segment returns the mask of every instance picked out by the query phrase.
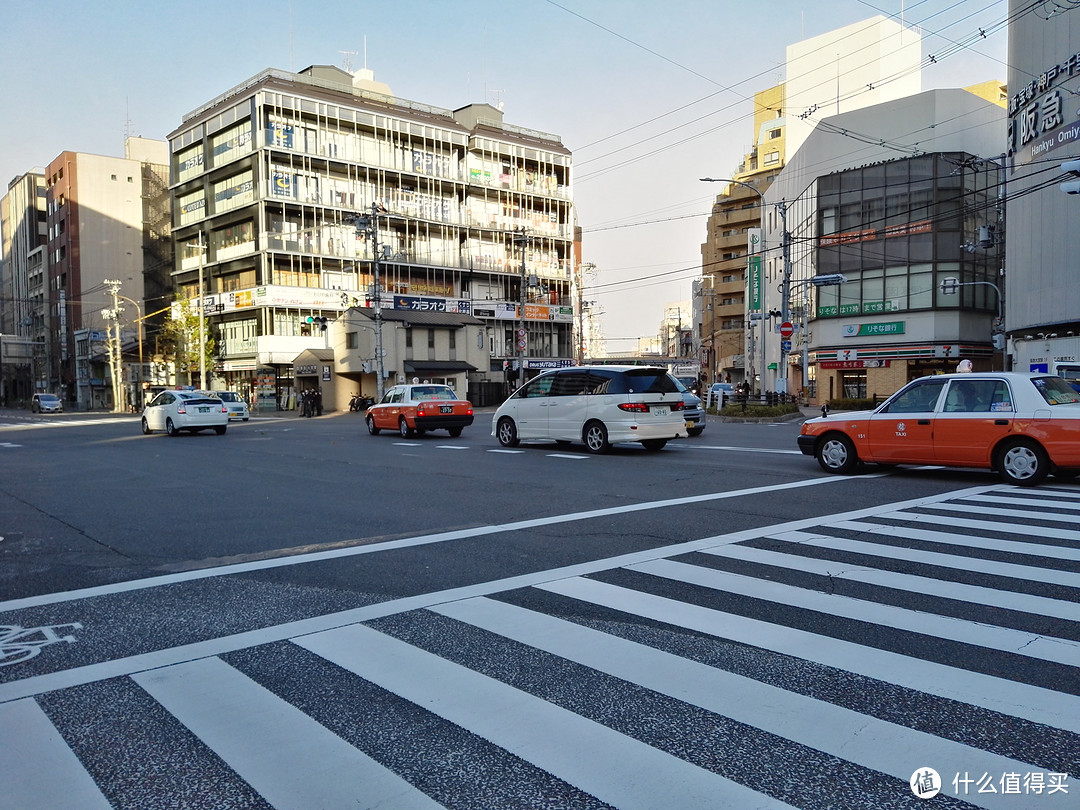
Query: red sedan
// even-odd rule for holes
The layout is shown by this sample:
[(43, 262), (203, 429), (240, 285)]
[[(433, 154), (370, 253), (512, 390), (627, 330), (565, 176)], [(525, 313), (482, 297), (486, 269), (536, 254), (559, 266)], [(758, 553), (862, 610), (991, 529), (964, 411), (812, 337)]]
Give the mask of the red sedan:
[(472, 424), (474, 418), (472, 405), (469, 401), (459, 398), (449, 386), (438, 384), (408, 384), (395, 386), (386, 391), (381, 401), (371, 406), (367, 411), (366, 422), (370, 434), (376, 435), (383, 430), (396, 430), (404, 438), (421, 435), (430, 430), (446, 429), (451, 437), (460, 436), (463, 428)]

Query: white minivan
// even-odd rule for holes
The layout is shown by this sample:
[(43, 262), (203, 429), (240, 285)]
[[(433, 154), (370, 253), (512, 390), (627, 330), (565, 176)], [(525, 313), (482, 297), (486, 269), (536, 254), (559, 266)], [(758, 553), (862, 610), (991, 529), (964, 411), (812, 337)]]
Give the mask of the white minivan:
[(513, 447), (526, 440), (554, 440), (560, 443), (583, 442), (591, 453), (604, 453), (615, 443), (639, 442), (649, 451), (661, 450), (670, 439), (685, 438), (688, 434), (683, 412), (683, 396), (675, 379), (663, 367), (610, 365), (570, 367), (547, 372), (529, 381), (508, 398), (495, 412), (492, 423), (492, 433), (504, 447)]

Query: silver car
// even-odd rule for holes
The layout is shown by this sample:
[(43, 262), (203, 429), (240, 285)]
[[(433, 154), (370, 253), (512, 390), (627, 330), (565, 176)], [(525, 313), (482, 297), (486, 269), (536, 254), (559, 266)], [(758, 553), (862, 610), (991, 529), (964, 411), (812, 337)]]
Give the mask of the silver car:
[(59, 413), (63, 412), (63, 405), (61, 400), (54, 394), (43, 394), (39, 393), (33, 395), (31, 406), (32, 413)]
[(223, 401), (228, 409), (230, 420), (236, 420), (249, 421), (250, 416), (248, 405), (242, 396), (235, 392), (226, 390), (207, 392), (210, 395), (218, 398)]
[(141, 421), (142, 431), (145, 435), (163, 429), (169, 436), (175, 436), (182, 431), (198, 432), (205, 429), (212, 429), (219, 435), (225, 434), (227, 429), (229, 414), (226, 404), (221, 400), (204, 392), (196, 391), (167, 390), (158, 394), (144, 409)]

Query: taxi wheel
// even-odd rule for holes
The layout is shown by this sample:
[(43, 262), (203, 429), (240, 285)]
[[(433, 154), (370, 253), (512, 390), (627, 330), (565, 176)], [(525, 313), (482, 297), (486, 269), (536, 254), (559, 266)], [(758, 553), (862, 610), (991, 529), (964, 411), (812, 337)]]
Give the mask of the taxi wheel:
[(832, 434), (825, 437), (817, 447), (816, 456), (820, 466), (827, 472), (839, 474), (847, 474), (853, 472), (859, 462), (852, 440), (843, 434)]
[(1038, 445), (1032, 442), (1023, 440), (1012, 440), (1004, 445), (1000, 451), (998, 468), (1001, 478), (1007, 483), (1022, 486), (1033, 486), (1042, 482), (1049, 473), (1050, 463), (1046, 452)]
[(406, 420), (403, 416), (399, 421), (399, 433), (402, 438), (409, 438), (413, 436), (413, 429), (409, 428)]
[(589, 452), (596, 454), (606, 453), (611, 449), (611, 445), (608, 440), (608, 433), (605, 426), (601, 422), (593, 421), (586, 424), (583, 436), (584, 442)]
[(508, 417), (502, 417), (497, 424), (496, 433), (499, 443), (504, 447), (516, 447), (519, 443), (516, 427), (514, 421)]
[(375, 425), (375, 421), (372, 415), (368, 415), (366, 418), (366, 423), (369, 434), (373, 435), (377, 435), (380, 433), (380, 429)]
[(142, 417), (141, 424), (142, 432), (144, 435), (148, 435), (152, 433), (151, 428), (150, 430), (146, 417)]
[(453, 428), (449, 428), (448, 431), (449, 436), (456, 438), (461, 436), (462, 432), (462, 427), (455, 427)]
[(167, 418), (166, 423), (166, 431), (167, 435), (171, 437), (175, 437), (179, 435), (180, 431), (176, 427), (173, 422), (172, 418)]

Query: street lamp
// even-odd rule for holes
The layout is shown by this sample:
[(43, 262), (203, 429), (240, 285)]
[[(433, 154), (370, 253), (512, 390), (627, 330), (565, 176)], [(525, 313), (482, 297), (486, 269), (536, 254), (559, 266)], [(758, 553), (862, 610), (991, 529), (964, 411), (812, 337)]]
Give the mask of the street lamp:
[[(802, 390), (807, 390), (809, 385), (808, 341), (807, 330), (808, 323), (807, 306), (808, 299), (803, 301), (801, 323), (801, 354), (802, 376)], [(821, 274), (799, 282), (795, 282), (794, 287), (818, 287), (839, 285), (848, 282), (847, 277), (842, 274)]]
[[(1003, 298), (1000, 288), (995, 283), (988, 281), (961, 282), (955, 277), (948, 277), (943, 279), (939, 287), (943, 295), (957, 295), (959, 286), (975, 286), (980, 285), (992, 287), (997, 295), (997, 323), (1004, 329), (1003, 310)], [(1002, 370), (1006, 369), (1006, 347), (1003, 333), (992, 333), (992, 341), (994, 348), (1002, 352)]]

